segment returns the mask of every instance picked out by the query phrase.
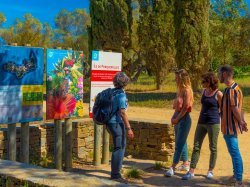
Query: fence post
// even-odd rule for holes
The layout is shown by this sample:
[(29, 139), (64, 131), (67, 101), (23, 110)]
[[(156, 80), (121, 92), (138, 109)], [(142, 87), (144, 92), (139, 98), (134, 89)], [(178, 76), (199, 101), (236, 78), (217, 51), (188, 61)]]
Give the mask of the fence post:
[[(24, 122), (26, 123), (21, 123), (21, 127), (20, 140), (21, 144), (20, 151), (20, 161), (24, 163), (29, 163), (29, 122)], [(28, 44), (25, 44), (25, 46), (29, 47), (32, 45)]]
[(16, 161), (16, 123), (12, 123), (14, 124), (8, 124), (8, 159), (12, 161)]
[(105, 127), (104, 125), (103, 130), (103, 143), (102, 158), (102, 164), (108, 164), (109, 162), (109, 157), (110, 153), (109, 148), (109, 134), (106, 128)]
[(24, 163), (29, 163), (29, 123), (27, 122), (25, 123), (21, 123), (21, 134), (20, 139), (21, 143), (20, 154), (20, 161)]
[(65, 160), (65, 170), (68, 171), (72, 168), (72, 122), (70, 118), (66, 118), (65, 121), (65, 144), (64, 149), (65, 147), (64, 153), (65, 157), (64, 162)]
[(100, 125), (96, 125), (98, 124), (94, 123), (94, 165), (97, 166), (101, 165), (101, 156), (100, 158), (101, 154), (100, 156), (101, 151), (101, 147), (102, 133), (102, 126)]
[(54, 151), (54, 158), (55, 168), (59, 170), (62, 170), (62, 127), (61, 120), (56, 119), (54, 120), (55, 132), (54, 130), (55, 137), (54, 146), (55, 144)]
[[(16, 161), (16, 123), (12, 123), (14, 124), (8, 124), (8, 159), (12, 161)], [(9, 45), (13, 46), (17, 46), (17, 43), (12, 43)]]

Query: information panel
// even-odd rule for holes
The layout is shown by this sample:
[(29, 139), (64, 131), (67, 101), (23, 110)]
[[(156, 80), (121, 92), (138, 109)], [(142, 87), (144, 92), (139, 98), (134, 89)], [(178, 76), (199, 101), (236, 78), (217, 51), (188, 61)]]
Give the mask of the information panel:
[(26, 122), (39, 121), (43, 119), (43, 78), (44, 56), (44, 52), (42, 48), (25, 47), (13, 46), (0, 46), (0, 124), (9, 124), (13, 123)]
[(92, 117), (92, 111), (95, 99), (98, 93), (108, 88), (113, 88), (113, 77), (114, 77), (116, 73), (121, 71), (122, 61), (122, 54), (120, 53), (108, 52), (96, 51), (92, 51), (92, 59), (91, 80), (91, 85), (90, 106), (90, 117)]
[(83, 52), (69, 50), (49, 49), (47, 51), (47, 74), (46, 89), (47, 87), (46, 118), (49, 119), (61, 119), (73, 117), (83, 117), (83, 56)]

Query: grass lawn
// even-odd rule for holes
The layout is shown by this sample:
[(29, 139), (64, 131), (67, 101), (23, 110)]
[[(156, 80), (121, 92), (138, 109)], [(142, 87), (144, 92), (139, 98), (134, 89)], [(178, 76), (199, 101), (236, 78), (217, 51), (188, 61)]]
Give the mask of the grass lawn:
[[(146, 107), (159, 108), (171, 108), (172, 106), (173, 99), (175, 98), (176, 92), (176, 86), (174, 78), (174, 74), (169, 74), (164, 82), (164, 84), (161, 90), (155, 90), (156, 86), (155, 82), (154, 77), (151, 77), (145, 74), (144, 74), (139, 77), (139, 80), (135, 83), (131, 83), (127, 86), (126, 90), (128, 97), (129, 101), (129, 105), (134, 106)], [(250, 105), (247, 103), (250, 103), (250, 76), (242, 78), (236, 78), (235, 81), (241, 86), (244, 96), (244, 102), (243, 107), (246, 112), (250, 112)], [(200, 93), (195, 93), (195, 99), (194, 108), (199, 109), (200, 109)], [(223, 84), (220, 84), (219, 90), (223, 91), (225, 87)]]

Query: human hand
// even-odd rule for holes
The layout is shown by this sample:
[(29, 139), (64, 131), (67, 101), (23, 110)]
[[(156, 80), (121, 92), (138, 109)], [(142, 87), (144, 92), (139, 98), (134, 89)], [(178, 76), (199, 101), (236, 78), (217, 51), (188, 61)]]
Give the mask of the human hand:
[(178, 124), (178, 120), (176, 118), (172, 118), (171, 121), (172, 124), (174, 125)]
[(248, 130), (247, 125), (248, 124), (244, 121), (241, 122), (242, 131), (243, 131), (247, 132)]
[(128, 129), (127, 131), (127, 135), (129, 139), (133, 139), (134, 138), (134, 134), (132, 130), (133, 129)]

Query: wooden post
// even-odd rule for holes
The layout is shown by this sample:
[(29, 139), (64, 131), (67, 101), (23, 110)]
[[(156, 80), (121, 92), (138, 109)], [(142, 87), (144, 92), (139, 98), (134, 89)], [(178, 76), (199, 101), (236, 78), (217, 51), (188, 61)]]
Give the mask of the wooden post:
[(64, 148), (65, 148), (64, 153), (65, 159), (64, 157), (65, 165), (65, 171), (69, 171), (72, 167), (72, 122), (70, 118), (66, 118), (65, 121), (65, 144)]
[(108, 164), (109, 162), (109, 157), (110, 153), (109, 148), (109, 134), (106, 128), (105, 127), (104, 125), (103, 130), (103, 143), (102, 158), (102, 164)]
[(102, 132), (102, 126), (100, 125), (98, 125), (94, 123), (94, 165), (97, 166), (101, 165), (101, 160), (100, 156), (101, 148)]
[(27, 122), (25, 123), (21, 123), (21, 134), (20, 138), (21, 142), (20, 157), (20, 161), (24, 163), (29, 163), (29, 123)]
[(54, 119), (56, 120), (54, 120), (55, 130), (55, 137), (54, 146), (55, 144), (54, 151), (54, 158), (55, 168), (59, 170), (62, 170), (62, 127), (61, 120)]
[(13, 124), (8, 124), (8, 159), (12, 161), (16, 161), (16, 125), (15, 123)]
[[(21, 123), (21, 133), (20, 140), (21, 144), (20, 153), (20, 161), (24, 163), (29, 163), (29, 122), (24, 122), (26, 123)], [(28, 44), (25, 44), (25, 46), (29, 47), (32, 45)]]

